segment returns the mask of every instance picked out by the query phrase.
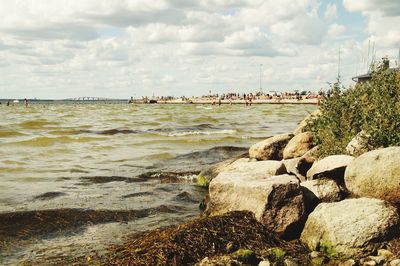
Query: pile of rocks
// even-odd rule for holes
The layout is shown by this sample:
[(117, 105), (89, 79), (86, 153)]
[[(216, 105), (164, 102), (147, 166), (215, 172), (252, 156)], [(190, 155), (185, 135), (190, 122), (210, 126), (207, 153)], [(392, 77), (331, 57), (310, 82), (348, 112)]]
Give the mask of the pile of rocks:
[[(367, 152), (356, 158), (350, 155), (335, 155), (322, 158), (316, 158), (318, 147), (313, 147), (313, 138), (311, 133), (304, 130), (304, 120), (294, 132), (271, 137), (250, 147), (248, 157), (221, 163), (210, 171), (202, 173), (202, 180), (209, 180), (209, 199), (205, 213), (210, 216), (238, 210), (253, 211), (257, 220), (286, 240), (298, 238), (313, 251), (330, 250), (342, 257), (355, 258), (363, 258), (365, 265), (381, 265), (392, 262), (386, 265), (400, 265), (399, 260), (393, 255), (364, 257), (374, 254), (390, 240), (400, 236), (400, 217), (398, 208), (400, 201), (400, 147), (391, 147)], [(362, 149), (356, 139), (351, 142), (351, 152)]]

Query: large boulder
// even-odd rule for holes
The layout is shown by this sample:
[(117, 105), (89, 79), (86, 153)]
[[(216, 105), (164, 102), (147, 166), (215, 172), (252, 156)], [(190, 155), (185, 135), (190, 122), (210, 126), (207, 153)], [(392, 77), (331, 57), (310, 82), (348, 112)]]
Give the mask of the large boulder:
[(400, 202), (400, 147), (389, 147), (364, 153), (349, 164), (345, 172), (345, 185), (350, 192), (358, 196), (372, 197), (396, 202)]
[(304, 154), (310, 150), (313, 146), (313, 136), (311, 132), (304, 132), (297, 135), (296, 135), (289, 141), (285, 148), (283, 152), (283, 158), (285, 159), (289, 159), (303, 156)]
[(395, 207), (382, 200), (369, 198), (361, 198), (357, 199), (349, 199), (334, 203), (320, 203), (308, 218), (301, 236), (301, 241), (307, 245), (310, 249), (315, 250), (321, 249), (328, 246), (340, 254), (347, 256), (356, 256), (375, 251), (383, 241), (389, 240), (398, 229), (400, 222), (400, 218)]
[(343, 182), (344, 172), (348, 164), (354, 160), (354, 157), (346, 155), (333, 155), (324, 158), (321, 160), (315, 162), (312, 166), (307, 172), (307, 178), (310, 180), (316, 179), (322, 177), (326, 177), (337, 180)]
[(258, 160), (281, 160), (283, 157), (283, 150), (289, 141), (293, 136), (293, 134), (286, 133), (288, 134), (283, 134), (272, 137), (251, 146), (249, 150), (249, 154), (250, 158), (254, 158)]
[(302, 187), (306, 201), (308, 209), (311, 210), (317, 205), (322, 202), (335, 202), (339, 201), (343, 199), (343, 193), (340, 187), (335, 180), (324, 178), (319, 179), (311, 180), (302, 182), (301, 181), (300, 186)]
[(318, 109), (311, 113), (304, 119), (299, 123), (298, 127), (294, 130), (293, 134), (296, 135), (305, 132), (305, 129), (309, 121), (313, 120), (314, 119), (319, 115), (321, 114), (321, 111)]
[(236, 160), (236, 161), (222, 169), (221, 172), (235, 172), (248, 173), (254, 176), (249, 179), (261, 179), (277, 175), (286, 174), (286, 168), (283, 162), (281, 161), (270, 160), (264, 161), (252, 161), (246, 158)]
[(242, 210), (252, 211), (255, 215), (256, 219), (263, 224), (269, 229), (277, 233), (284, 238), (294, 237), (299, 231), (306, 214), (303, 194), (298, 181), (296, 177), (288, 175), (279, 175), (263, 179), (249, 180), (249, 173), (237, 172), (221, 172), (218, 176), (211, 181), (209, 188), (210, 201), (207, 207), (206, 213), (212, 215), (217, 215), (231, 211)]
[(208, 169), (201, 172), (200, 173), (197, 177), (197, 185), (204, 187), (208, 187), (209, 184), (212, 179), (216, 177), (219, 173), (229, 165), (233, 163), (237, 160), (239, 159), (235, 158), (232, 158), (227, 160), (226, 160), (213, 165)]

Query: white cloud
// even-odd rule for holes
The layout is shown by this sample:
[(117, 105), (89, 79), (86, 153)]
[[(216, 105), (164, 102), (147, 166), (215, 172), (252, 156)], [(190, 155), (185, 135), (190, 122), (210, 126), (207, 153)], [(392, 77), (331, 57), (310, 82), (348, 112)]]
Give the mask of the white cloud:
[[(155, 94), (172, 95), (199, 95), (209, 91), (234, 89), (240, 93), (259, 86), (259, 65), (263, 63), (265, 76), (264, 85), (272, 90), (287, 88), (318, 88), (335, 79), (338, 47), (342, 47), (343, 75), (349, 80), (362, 56), (363, 46), (360, 35), (351, 36), (351, 22), (342, 21), (335, 23), (335, 19), (341, 11), (335, 4), (330, 4), (323, 10), (320, 0), (200, 0), (196, 1), (176, 0), (91, 0), (69, 1), (39, 0), (2, 0), (0, 5), (0, 94), (6, 97), (30, 97), (63, 98), (87, 95), (110, 97), (123, 97)], [(395, 27), (398, 17), (396, 1), (364, 1), (344, 0), (344, 7), (353, 12), (360, 12), (369, 19), (366, 31), (377, 44), (393, 48), (399, 41), (399, 29)]]
[(368, 0), (364, 1), (350, 0), (343, 0), (344, 7), (348, 10), (354, 12), (362, 12), (362, 14), (368, 18), (368, 25), (367, 30), (369, 39), (375, 42), (377, 46), (384, 47), (387, 49), (400, 46), (400, 29), (399, 25), (400, 17), (400, 1), (384, 0)]
[(334, 23), (334, 24), (329, 25), (328, 32), (328, 36), (334, 37), (342, 34), (346, 31), (346, 27), (343, 25), (338, 24)]
[(329, 3), (326, 8), (324, 15), (326, 19), (331, 20), (337, 18), (337, 8), (335, 4)]

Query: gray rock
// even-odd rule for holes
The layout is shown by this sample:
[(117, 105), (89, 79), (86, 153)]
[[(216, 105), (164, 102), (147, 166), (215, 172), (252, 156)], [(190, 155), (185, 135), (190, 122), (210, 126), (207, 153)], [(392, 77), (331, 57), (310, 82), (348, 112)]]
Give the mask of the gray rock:
[(400, 222), (400, 218), (396, 208), (381, 200), (369, 198), (361, 198), (357, 199), (349, 199), (334, 203), (321, 203), (316, 208), (309, 216), (301, 236), (301, 241), (305, 243), (312, 251), (323, 245), (331, 245), (338, 253), (351, 257), (357, 255), (375, 251), (381, 242), (387, 240), (399, 226)]
[(267, 139), (251, 146), (249, 150), (249, 154), (250, 158), (254, 158), (258, 160), (281, 160), (283, 157), (283, 151), (285, 147), (289, 141), (293, 136), (293, 134), (282, 134)]
[(283, 151), (283, 157), (284, 159), (288, 159), (300, 157), (302, 156), (310, 150), (313, 146), (313, 136), (311, 132), (304, 132), (297, 135), (296, 135), (290, 140)]
[(361, 155), (348, 165), (348, 167), (345, 172), (345, 182), (346, 186), (350, 192), (358, 196), (365, 197), (372, 197), (395, 202), (400, 202), (400, 147), (388, 147), (390, 148), (381, 149), (368, 152)]
[(299, 183), (303, 189), (304, 194), (306, 198), (306, 202), (310, 205), (317, 203), (324, 202), (335, 202), (339, 201), (343, 199), (343, 194), (338, 184), (334, 180), (325, 178), (319, 178), (321, 179), (310, 180), (305, 182)]
[(221, 214), (232, 211), (241, 210), (252, 211), (258, 221), (265, 225), (268, 229), (277, 233), (281, 236), (285, 238), (292, 236), (299, 230), (301, 222), (306, 218), (305, 206), (303, 194), (298, 181), (296, 177), (288, 175), (282, 175), (270, 177), (265, 179), (249, 180), (249, 173), (235, 172), (221, 172), (218, 176), (211, 181), (209, 189), (210, 201), (206, 210), (206, 214), (215, 215)]
[(322, 177), (326, 177), (340, 181), (343, 181), (344, 171), (348, 164), (354, 160), (354, 157), (346, 155), (334, 155), (326, 157), (321, 160), (314, 162), (313, 166), (308, 170), (307, 174), (307, 178), (310, 180), (316, 179)]
[(371, 150), (372, 146), (369, 143), (371, 136), (367, 134), (363, 131), (361, 131), (350, 141), (346, 147), (346, 151), (351, 155), (355, 155)]

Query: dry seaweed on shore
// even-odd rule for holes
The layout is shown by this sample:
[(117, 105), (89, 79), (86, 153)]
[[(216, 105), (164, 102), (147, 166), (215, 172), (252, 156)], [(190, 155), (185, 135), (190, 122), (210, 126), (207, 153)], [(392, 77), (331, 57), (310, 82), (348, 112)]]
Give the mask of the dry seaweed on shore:
[(274, 233), (270, 232), (261, 224), (257, 222), (252, 213), (235, 211), (221, 216), (208, 217), (197, 219), (182, 225), (169, 227), (164, 229), (159, 229), (130, 236), (124, 244), (112, 246), (111, 251), (107, 256), (102, 258), (102, 263), (110, 265), (192, 265), (204, 258), (224, 254), (229, 254), (239, 249), (250, 249), (259, 254), (265, 252), (268, 248), (279, 247), (285, 250), (286, 254), (294, 256), (301, 259), (306, 260), (308, 252), (306, 248), (298, 242), (286, 242), (278, 238)]

